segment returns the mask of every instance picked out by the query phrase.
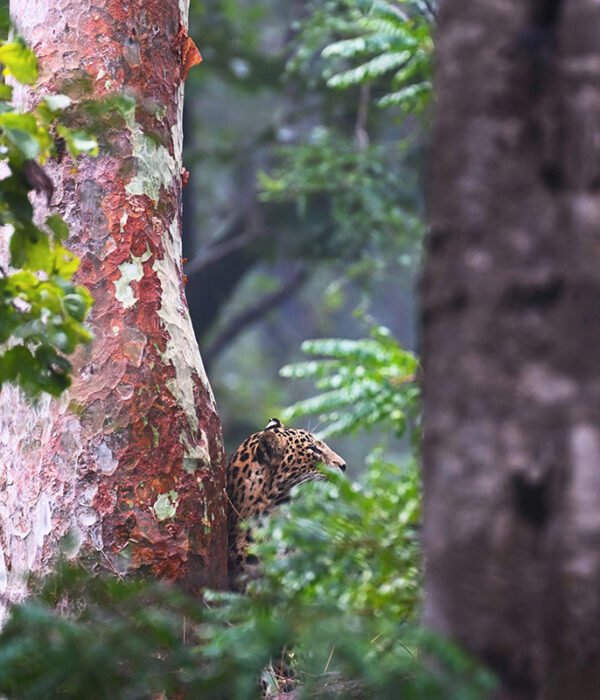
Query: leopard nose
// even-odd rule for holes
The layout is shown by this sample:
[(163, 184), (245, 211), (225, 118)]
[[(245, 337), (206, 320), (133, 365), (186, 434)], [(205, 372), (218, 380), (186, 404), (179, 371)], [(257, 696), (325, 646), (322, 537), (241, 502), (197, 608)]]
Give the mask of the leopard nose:
[(342, 462), (337, 465), (342, 472), (345, 472), (347, 466), (345, 462)]

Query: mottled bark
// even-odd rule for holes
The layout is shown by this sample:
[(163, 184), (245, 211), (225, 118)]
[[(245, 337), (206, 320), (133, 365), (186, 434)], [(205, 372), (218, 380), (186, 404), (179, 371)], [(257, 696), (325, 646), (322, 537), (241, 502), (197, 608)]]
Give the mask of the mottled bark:
[(82, 160), (75, 171), (68, 159), (48, 167), (57, 187), (50, 206), (64, 215), (71, 229), (70, 246), (81, 258), (79, 281), (88, 286), (96, 301), (90, 318), (96, 340), (77, 356), (74, 385), (65, 397), (57, 401), (43, 398), (37, 406), (28, 405), (12, 388), (2, 389), (0, 435), (0, 593), (12, 601), (25, 595), (24, 572), (48, 570), (62, 546), (69, 556), (85, 559), (91, 566), (179, 581), (194, 591), (205, 584), (222, 585), (225, 576), (224, 469), (220, 423), (193, 333), (184, 296), (180, 254), (182, 114), (184, 65), (192, 47), (186, 42), (187, 0), (12, 0), (11, 10), (17, 26), (40, 58), (40, 85), (23, 99), (34, 102), (47, 92), (66, 92), (73, 98), (101, 97), (124, 90), (137, 98), (136, 112), (115, 120), (101, 138), (104, 147), (99, 158)]
[(423, 289), (424, 419), (426, 592), (425, 619), (434, 628), (457, 639), (500, 675), (502, 698), (596, 698), (600, 692), (600, 6), (597, 2), (444, 0), (440, 8), (437, 53), (437, 97), (431, 168), (430, 215), (431, 228)]

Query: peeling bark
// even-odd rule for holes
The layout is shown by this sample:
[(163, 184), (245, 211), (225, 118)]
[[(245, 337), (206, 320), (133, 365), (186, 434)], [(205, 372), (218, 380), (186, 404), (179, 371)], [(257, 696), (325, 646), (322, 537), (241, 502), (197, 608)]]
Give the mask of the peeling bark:
[(569, 3), (553, 0), (445, 1), (440, 6), (437, 52), (437, 99), (431, 169), (430, 214), (431, 229), (423, 289), (425, 526), (424, 535), (427, 564), (425, 618), (432, 627), (458, 640), (496, 672), (502, 684), (497, 697), (512, 699), (595, 698), (600, 686), (600, 313), (600, 6), (591, 0)]
[(183, 77), (196, 57), (186, 35), (187, 0), (11, 0), (11, 11), (19, 30), (38, 55), (42, 74), (35, 92), (22, 95), (26, 102), (34, 102), (47, 92), (67, 92), (73, 99), (98, 98), (124, 90), (136, 97), (137, 105), (125, 119), (115, 121), (101, 137), (101, 156), (81, 160), (76, 171), (68, 160), (48, 166), (56, 187), (50, 208), (61, 212), (71, 227), (69, 246), (82, 259), (78, 279), (90, 289), (96, 301), (90, 319), (96, 340), (77, 355), (74, 384), (61, 400), (42, 399), (37, 406), (28, 405), (13, 388), (1, 390), (0, 462), (0, 593), (10, 601), (26, 595), (24, 573), (47, 571), (61, 549), (93, 566), (123, 573), (141, 573), (180, 582), (195, 592), (203, 585), (222, 586), (226, 577), (225, 542), (224, 465), (220, 422), (194, 337), (184, 296), (181, 256), (182, 125)]

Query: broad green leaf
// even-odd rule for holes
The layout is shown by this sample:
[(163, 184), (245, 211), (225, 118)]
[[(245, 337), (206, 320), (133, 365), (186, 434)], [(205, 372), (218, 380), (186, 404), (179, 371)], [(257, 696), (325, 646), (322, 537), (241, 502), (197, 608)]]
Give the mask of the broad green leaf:
[(34, 84), (38, 77), (38, 73), (37, 60), (34, 53), (21, 41), (16, 41), (3, 44), (0, 48), (0, 63), (4, 64), (6, 73), (12, 74), (19, 82), (26, 84)]
[(64, 297), (63, 304), (66, 312), (77, 321), (81, 323), (84, 321), (89, 307), (84, 298), (78, 294), (69, 294)]
[(98, 154), (98, 145), (96, 140), (84, 132), (80, 131), (74, 131), (63, 125), (58, 125), (57, 130), (58, 134), (65, 140), (70, 155), (74, 158), (81, 154), (88, 154), (94, 156)]
[(33, 209), (27, 195), (28, 191), (22, 184), (21, 180), (13, 175), (0, 181), (0, 215), (2, 222), (15, 225), (20, 223), (24, 225), (31, 221), (33, 216)]
[(38, 229), (32, 225), (24, 229), (16, 229), (13, 234), (10, 242), (11, 264), (14, 267), (50, 272), (52, 268), (52, 257), (48, 237)]
[(8, 35), (10, 28), (11, 23), (10, 20), (9, 4), (7, 0), (3, 0), (3, 2), (0, 2), (0, 38), (3, 38)]
[[(13, 225), (9, 246), (11, 266), (17, 270), (8, 276), (0, 274), (0, 344), (9, 341), (20, 343), (6, 352), (0, 351), (0, 384), (4, 381), (14, 381), (29, 395), (34, 396), (44, 391), (57, 396), (70, 384), (71, 365), (63, 354), (73, 352), (77, 345), (90, 341), (93, 335), (82, 325), (93, 300), (88, 290), (70, 281), (78, 266), (78, 258), (61, 244), (68, 238), (68, 228), (62, 218), (55, 214), (48, 217), (45, 222), (49, 235), (36, 227), (33, 221), (33, 209), (27, 193), (32, 189), (51, 195), (52, 183), (40, 164), (54, 152), (54, 142), (51, 132), (60, 111), (70, 106), (71, 99), (64, 95), (47, 96), (33, 112), (17, 112), (9, 102), (12, 94), (10, 87), (0, 82), (0, 143), (4, 145), (4, 159), (11, 174), (0, 181), (0, 223)], [(22, 82), (33, 82), (37, 75), (35, 57), (20, 41), (0, 45), (0, 59), (9, 73)], [(65, 127), (63, 132), (72, 155), (97, 152), (97, 141), (80, 131), (71, 131)]]
[[(41, 151), (38, 141), (29, 133), (20, 129), (4, 127), (4, 130), (7, 137), (19, 151), (25, 159), (33, 160), (39, 156)], [(6, 115), (0, 115), (1, 117)]]
[(63, 110), (70, 106), (72, 102), (70, 97), (66, 95), (62, 94), (57, 94), (53, 95), (49, 95), (44, 98), (44, 101), (51, 111), (55, 112)]
[(52, 214), (46, 220), (46, 225), (50, 228), (54, 235), (55, 242), (59, 243), (64, 241), (67, 239), (69, 231), (67, 225), (61, 216), (57, 214)]
[[(12, 99), (13, 87), (3, 82), (0, 82), (0, 100), (10, 101)], [(6, 105), (4, 110), (3, 108), (2, 111), (7, 111), (13, 107)]]
[(69, 280), (79, 267), (79, 258), (70, 251), (59, 244), (55, 244), (53, 267), (54, 271), (60, 276)]
[(14, 381), (18, 378), (19, 374), (34, 374), (35, 359), (29, 349), (21, 345), (12, 348), (0, 355), (0, 385), (5, 381)]

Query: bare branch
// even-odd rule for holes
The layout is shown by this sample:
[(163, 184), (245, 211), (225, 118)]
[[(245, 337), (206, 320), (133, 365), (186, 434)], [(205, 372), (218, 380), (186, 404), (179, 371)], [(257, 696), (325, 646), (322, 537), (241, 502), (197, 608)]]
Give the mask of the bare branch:
[(370, 101), (370, 87), (367, 83), (360, 86), (360, 94), (355, 127), (355, 134), (359, 150), (364, 151), (369, 145), (369, 135), (367, 129), (368, 112)]
[(246, 328), (254, 323), (288, 299), (297, 291), (307, 278), (308, 274), (305, 268), (300, 268), (286, 280), (278, 290), (266, 295), (240, 312), (225, 326), (213, 341), (202, 353), (206, 365), (210, 365), (236, 337), (242, 333)]
[(267, 235), (263, 230), (257, 231), (251, 229), (233, 238), (227, 239), (210, 246), (186, 264), (184, 270), (188, 277), (198, 273), (227, 255), (234, 251), (245, 247), (251, 243)]

